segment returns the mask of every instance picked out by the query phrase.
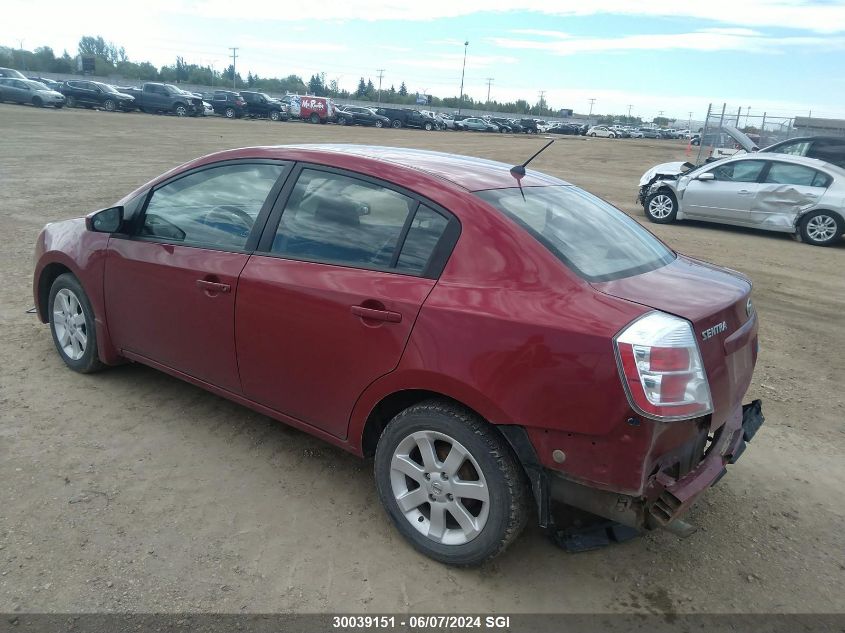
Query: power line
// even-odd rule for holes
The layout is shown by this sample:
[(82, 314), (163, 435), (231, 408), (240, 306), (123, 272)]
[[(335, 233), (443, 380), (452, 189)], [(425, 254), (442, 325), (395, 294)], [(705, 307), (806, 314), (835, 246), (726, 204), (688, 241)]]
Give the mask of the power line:
[(236, 89), (236, 79), (237, 75), (236, 70), (236, 64), (237, 52), (240, 47), (231, 47), (228, 49), (232, 51), (232, 55), (233, 64), (232, 62), (233, 71), (232, 75), (233, 83), (233, 89)]
[(486, 79), (488, 87), (487, 100), (488, 105), (490, 103), (490, 99), (491, 85), (494, 80), (494, 78), (487, 77)]
[(382, 84), (382, 80), (384, 75), (385, 69), (377, 69), (379, 82), (378, 91), (378, 102), (380, 105), (381, 96)]

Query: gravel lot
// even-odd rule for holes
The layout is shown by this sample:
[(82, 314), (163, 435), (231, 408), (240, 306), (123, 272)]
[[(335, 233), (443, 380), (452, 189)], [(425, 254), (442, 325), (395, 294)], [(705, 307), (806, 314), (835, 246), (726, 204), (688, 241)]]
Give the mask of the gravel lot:
[[(649, 227), (679, 251), (742, 271), (755, 281), (755, 301), (761, 320), (761, 354), (749, 397), (763, 397), (767, 423), (738, 464), (692, 511), (689, 520), (702, 528), (686, 542), (662, 532), (596, 552), (573, 555), (553, 547), (535, 527), (494, 563), (476, 570), (448, 569), (415, 553), (389, 524), (375, 496), (370, 464), (246, 409), (143, 366), (129, 365), (89, 377), (66, 370), (53, 348), (48, 329), (31, 314), (32, 248), (45, 222), (72, 217), (111, 204), (129, 190), (177, 164), (212, 151), (239, 146), (326, 141), (416, 146), (520, 163), (540, 145), (538, 138), (465, 133), (380, 130), (290, 123), (196, 119), (77, 110), (46, 110), (0, 104), (0, 313), (0, 521), (0, 611), (270, 612), (274, 611), (529, 612), (845, 612), (845, 496), (843, 492), (845, 340), (845, 242), (831, 248), (812, 248), (784, 235), (694, 224)], [(653, 163), (684, 158), (683, 142), (562, 137), (533, 164), (604, 197), (644, 222), (634, 200), (639, 175)]]

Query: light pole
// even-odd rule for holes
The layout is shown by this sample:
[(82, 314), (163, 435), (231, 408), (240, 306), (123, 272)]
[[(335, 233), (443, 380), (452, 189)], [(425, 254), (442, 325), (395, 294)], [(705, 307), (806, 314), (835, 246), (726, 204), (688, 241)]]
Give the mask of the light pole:
[(588, 120), (591, 125), (592, 123), (592, 112), (594, 103), (596, 100), (595, 98), (591, 98), (589, 99), (590, 103), (590, 107), (588, 116)]
[(468, 46), (469, 42), (465, 41), (464, 45), (465, 47), (463, 61), (462, 73), (460, 90), (459, 99), (459, 103), (458, 114), (461, 114), (463, 97), (464, 80), (465, 74), (465, 70), (467, 51)]

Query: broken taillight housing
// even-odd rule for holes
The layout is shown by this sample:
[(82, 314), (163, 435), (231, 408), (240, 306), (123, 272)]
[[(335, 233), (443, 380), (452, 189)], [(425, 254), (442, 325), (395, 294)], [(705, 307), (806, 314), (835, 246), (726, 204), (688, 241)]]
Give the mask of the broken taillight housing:
[(712, 402), (707, 378), (692, 327), (688, 321), (662, 312), (650, 312), (629, 325), (613, 339), (621, 378), (631, 405), (638, 412), (648, 417), (668, 421), (695, 418), (712, 412)]

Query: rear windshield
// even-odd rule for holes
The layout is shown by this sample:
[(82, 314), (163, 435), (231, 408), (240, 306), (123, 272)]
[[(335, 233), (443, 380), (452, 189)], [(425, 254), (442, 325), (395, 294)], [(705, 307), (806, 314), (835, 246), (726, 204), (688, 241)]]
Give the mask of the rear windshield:
[(478, 196), (504, 213), (518, 223), (574, 271), (588, 281), (606, 281), (638, 274), (664, 266), (675, 258), (675, 254), (635, 221), (624, 213), (598, 198), (571, 186), (541, 187), (511, 188), (475, 192)]

